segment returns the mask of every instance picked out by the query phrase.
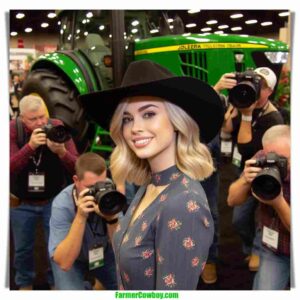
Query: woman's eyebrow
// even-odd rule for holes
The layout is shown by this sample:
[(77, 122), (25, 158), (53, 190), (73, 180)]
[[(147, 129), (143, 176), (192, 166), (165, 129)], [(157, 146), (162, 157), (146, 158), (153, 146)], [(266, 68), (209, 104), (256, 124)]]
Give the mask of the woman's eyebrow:
[[(138, 109), (138, 112), (141, 112), (145, 110), (150, 107), (154, 107), (159, 108), (159, 107), (153, 104), (148, 104), (143, 106)], [(131, 115), (128, 111), (124, 111), (123, 115)]]

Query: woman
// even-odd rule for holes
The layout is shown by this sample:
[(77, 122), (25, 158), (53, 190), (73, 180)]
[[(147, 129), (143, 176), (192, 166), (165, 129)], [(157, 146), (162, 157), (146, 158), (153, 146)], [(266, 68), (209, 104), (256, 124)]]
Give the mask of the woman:
[(118, 184), (126, 180), (141, 186), (124, 217), (120, 221), (115, 231), (113, 242), (117, 265), (119, 289), (162, 290), (168, 289), (187, 290), (196, 289), (199, 277), (207, 259), (208, 251), (213, 239), (213, 223), (204, 191), (198, 181), (210, 176), (213, 171), (213, 165), (209, 150), (199, 141), (199, 135), (207, 143), (218, 133), (223, 121), (223, 109), (218, 96), (208, 85), (196, 79), (185, 77), (175, 77), (166, 69), (151, 61), (141, 60), (130, 64), (125, 74), (121, 88), (84, 95), (82, 99), (91, 117), (103, 127), (108, 128), (109, 120), (112, 116), (110, 127), (111, 136), (116, 145), (111, 157), (111, 170), (114, 181)]

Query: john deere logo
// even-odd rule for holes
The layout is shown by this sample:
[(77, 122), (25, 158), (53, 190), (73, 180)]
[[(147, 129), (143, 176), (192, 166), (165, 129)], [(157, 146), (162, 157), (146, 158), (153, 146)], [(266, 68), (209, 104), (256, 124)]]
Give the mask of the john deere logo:
[(267, 70), (269, 69), (261, 69), (261, 73), (267, 76), (271, 73)]

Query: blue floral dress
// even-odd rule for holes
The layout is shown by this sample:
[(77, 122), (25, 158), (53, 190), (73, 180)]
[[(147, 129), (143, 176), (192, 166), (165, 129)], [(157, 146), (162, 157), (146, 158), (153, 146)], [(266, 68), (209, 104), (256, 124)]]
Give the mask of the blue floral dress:
[(117, 268), (119, 289), (132, 290), (195, 290), (201, 273), (205, 265), (214, 232), (213, 222), (205, 194), (200, 183), (192, 179), (180, 171), (177, 167), (173, 166), (161, 172), (152, 175), (151, 183), (157, 186), (168, 185), (129, 227), (133, 213), (146, 192), (146, 186), (142, 186), (138, 191), (127, 212), (118, 225), (114, 237), (114, 246)]

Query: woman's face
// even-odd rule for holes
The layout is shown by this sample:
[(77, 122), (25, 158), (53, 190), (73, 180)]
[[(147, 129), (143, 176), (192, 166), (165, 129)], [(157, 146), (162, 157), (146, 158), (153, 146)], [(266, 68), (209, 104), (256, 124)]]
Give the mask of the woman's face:
[(123, 118), (123, 135), (127, 144), (140, 159), (146, 159), (149, 161), (151, 168), (159, 169), (170, 166), (175, 163), (176, 133), (167, 113), (164, 103), (160, 98), (149, 96), (134, 96), (136, 97), (131, 97), (124, 111)]

